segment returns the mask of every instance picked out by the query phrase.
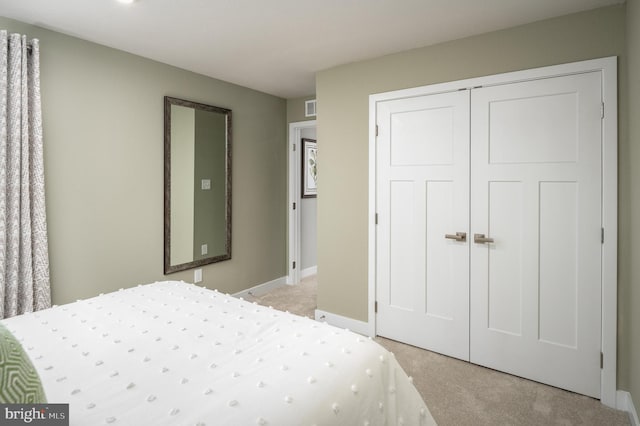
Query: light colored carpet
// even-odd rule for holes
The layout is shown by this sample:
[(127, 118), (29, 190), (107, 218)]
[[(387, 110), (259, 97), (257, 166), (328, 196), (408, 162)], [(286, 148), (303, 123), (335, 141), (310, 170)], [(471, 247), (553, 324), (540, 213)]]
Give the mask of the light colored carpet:
[[(415, 385), (430, 409), (433, 416), (440, 426), (489, 425), (602, 425), (621, 426), (630, 424), (627, 413), (606, 407), (598, 400), (492, 370), (387, 339), (376, 337), (377, 341), (393, 353), (408, 375), (413, 376)], [(248, 296), (248, 300), (278, 309), (313, 318), (316, 307), (317, 282), (314, 277), (309, 277), (297, 285), (281, 287), (258, 297)]]

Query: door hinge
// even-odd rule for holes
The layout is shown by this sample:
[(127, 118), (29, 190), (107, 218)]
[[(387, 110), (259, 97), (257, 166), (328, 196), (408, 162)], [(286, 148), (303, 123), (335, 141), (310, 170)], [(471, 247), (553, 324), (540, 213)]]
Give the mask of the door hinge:
[(377, 226), (378, 222), (378, 215), (379, 214), (375, 213), (375, 223)]
[(293, 144), (293, 150), (295, 153), (296, 149), (296, 144)]
[(605, 106), (604, 102), (601, 102), (601, 118), (603, 119), (605, 115)]
[(293, 206), (293, 210), (296, 210), (296, 204), (294, 201)]
[(375, 132), (375, 136), (377, 137), (379, 133), (379, 129), (377, 124), (376, 123)]
[(601, 244), (604, 244), (605, 237), (605, 233), (604, 228), (601, 228)]
[(604, 361), (604, 356), (602, 352), (600, 354), (600, 368), (603, 369)]
[(374, 312), (377, 313), (378, 311), (378, 303), (376, 300), (374, 303)]
[(296, 269), (296, 263), (294, 260), (292, 264), (292, 269)]

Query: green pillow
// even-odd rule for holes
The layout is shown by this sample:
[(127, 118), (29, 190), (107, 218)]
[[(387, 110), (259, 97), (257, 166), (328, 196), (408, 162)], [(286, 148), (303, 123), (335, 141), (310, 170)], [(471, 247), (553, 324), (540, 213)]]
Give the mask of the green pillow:
[(37, 403), (46, 403), (46, 397), (38, 374), (29, 358), (16, 338), (0, 322), (0, 403), (14, 404)]

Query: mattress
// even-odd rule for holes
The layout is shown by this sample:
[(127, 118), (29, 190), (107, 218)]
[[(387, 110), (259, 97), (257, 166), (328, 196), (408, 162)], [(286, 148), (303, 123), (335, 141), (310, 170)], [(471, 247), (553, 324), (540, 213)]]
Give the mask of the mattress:
[(68, 403), (72, 425), (353, 425), (435, 425), (434, 420), (419, 394), (392, 354), (370, 339), (346, 330), (182, 282), (168, 281), (140, 286), (61, 306), (4, 320), (3, 324), (19, 339), (40, 375), (49, 403)]

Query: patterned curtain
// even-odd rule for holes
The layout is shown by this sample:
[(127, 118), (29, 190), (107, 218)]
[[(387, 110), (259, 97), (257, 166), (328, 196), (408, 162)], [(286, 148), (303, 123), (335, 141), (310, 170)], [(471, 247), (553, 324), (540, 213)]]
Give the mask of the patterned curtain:
[(0, 319), (49, 307), (51, 303), (46, 219), (45, 214), (42, 120), (41, 115), (39, 61), (39, 40), (27, 41), (26, 36), (0, 31)]

